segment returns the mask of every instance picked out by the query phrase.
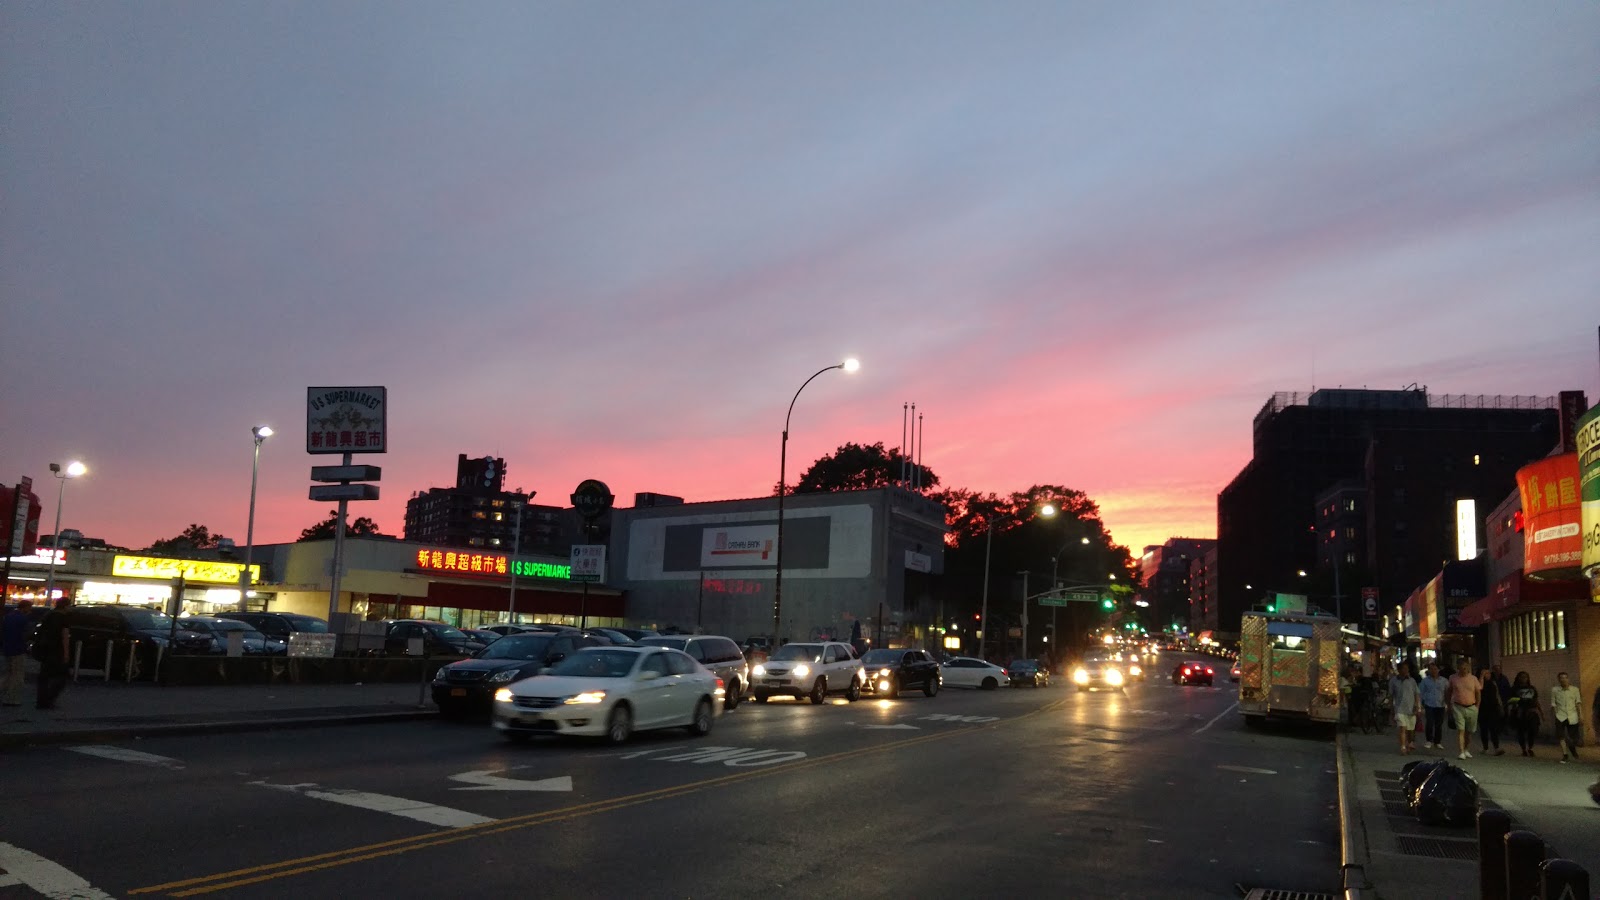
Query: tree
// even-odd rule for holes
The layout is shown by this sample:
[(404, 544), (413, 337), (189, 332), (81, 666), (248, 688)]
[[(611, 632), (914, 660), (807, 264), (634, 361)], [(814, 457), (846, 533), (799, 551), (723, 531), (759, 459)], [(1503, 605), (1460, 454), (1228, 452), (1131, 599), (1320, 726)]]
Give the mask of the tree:
[[(881, 441), (871, 445), (848, 443), (841, 446), (832, 454), (819, 459), (801, 475), (791, 493), (812, 493), (880, 488), (903, 482), (901, 468), (905, 458), (899, 449), (887, 450)], [(909, 468), (914, 472), (906, 477), (914, 480), (920, 474), (920, 486), (931, 489), (939, 485), (939, 479), (929, 468), (912, 463)]]
[(192, 523), (176, 537), (154, 541), (144, 552), (157, 555), (168, 556), (201, 550), (215, 549), (226, 538), (219, 534), (213, 535), (206, 526)]
[[(337, 509), (329, 512), (327, 518), (310, 527), (303, 530), (297, 542), (333, 539), (336, 535)], [(346, 534), (384, 536), (379, 527), (371, 518), (362, 516), (347, 523)]]

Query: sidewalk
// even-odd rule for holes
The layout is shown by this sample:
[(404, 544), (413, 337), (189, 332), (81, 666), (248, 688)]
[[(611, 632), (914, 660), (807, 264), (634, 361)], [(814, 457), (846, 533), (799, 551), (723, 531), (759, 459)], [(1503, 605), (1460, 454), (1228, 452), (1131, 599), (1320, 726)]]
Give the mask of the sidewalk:
[(1366, 876), (1381, 900), (1479, 900), (1477, 828), (1447, 828), (1422, 825), (1408, 811), (1398, 780), (1401, 767), (1412, 760), (1445, 758), (1469, 772), (1479, 783), (1482, 808), (1501, 808), (1511, 816), (1514, 828), (1533, 831), (1546, 841), (1550, 856), (1573, 860), (1590, 872), (1591, 882), (1600, 881), (1600, 807), (1591, 800), (1587, 790), (1600, 774), (1600, 747), (1582, 747), (1583, 761), (1559, 765), (1560, 751), (1554, 744), (1540, 744), (1537, 758), (1521, 758), (1513, 738), (1503, 756), (1483, 756), (1474, 740), (1474, 759), (1458, 760), (1454, 742), (1457, 732), (1446, 730), (1450, 751), (1417, 748), (1411, 756), (1400, 756), (1393, 733), (1364, 735), (1358, 731), (1340, 733), (1341, 775), (1352, 783), (1341, 785), (1341, 798), (1354, 798), (1354, 808), (1341, 811), (1365, 837), (1365, 858), (1349, 861), (1365, 867)]
[(23, 707), (0, 707), (0, 749), (25, 745), (108, 740), (178, 734), (252, 730), (431, 718), (438, 713), (429, 698), (419, 707), (420, 685), (407, 683), (192, 686), (162, 687), (151, 683), (91, 682), (69, 683), (55, 709), (44, 711), (33, 708), (34, 686), (30, 680)]

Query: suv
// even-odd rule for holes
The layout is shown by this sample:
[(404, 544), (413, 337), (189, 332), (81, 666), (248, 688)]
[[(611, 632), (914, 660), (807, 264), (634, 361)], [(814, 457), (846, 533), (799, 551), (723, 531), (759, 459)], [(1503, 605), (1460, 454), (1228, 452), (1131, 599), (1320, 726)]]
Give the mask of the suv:
[(135, 650), (131, 671), (136, 678), (144, 667), (155, 663), (158, 648), (163, 648), (165, 653), (210, 654), (214, 645), (211, 635), (173, 627), (173, 619), (164, 613), (144, 607), (112, 604), (71, 605), (55, 612), (64, 616), (63, 624), (69, 629), (71, 644), (82, 646), (81, 659), (83, 664), (91, 667), (104, 664), (107, 645), (114, 648), (113, 669), (118, 671), (129, 663), (122, 649), (124, 644)]
[(808, 697), (813, 704), (823, 704), (828, 693), (843, 693), (852, 702), (860, 698), (866, 672), (848, 645), (840, 642), (824, 641), (786, 644), (774, 650), (766, 662), (755, 666), (751, 671), (751, 685), (755, 701), (762, 704), (775, 695)]
[(582, 648), (602, 645), (600, 640), (575, 633), (529, 631), (500, 638), (472, 656), (440, 667), (435, 674), (432, 684), (433, 700), (444, 715), (490, 711), (496, 691), (507, 684), (536, 675)]
[(928, 698), (935, 696), (942, 685), (942, 672), (938, 663), (927, 653), (919, 649), (873, 649), (860, 660), (867, 673), (865, 691), (892, 698), (905, 689), (920, 687)]
[(685, 652), (723, 681), (726, 687), (725, 710), (733, 710), (742, 699), (745, 689), (750, 683), (749, 667), (740, 648), (732, 639), (720, 636), (689, 635), (685, 636), (655, 636), (642, 638), (638, 641), (639, 645), (668, 647)]
[(277, 638), (287, 642), (293, 632), (328, 633), (330, 628), (325, 620), (307, 615), (292, 613), (254, 612), (235, 612), (233, 613), (218, 613), (217, 618), (229, 619), (247, 623), (269, 638)]
[(384, 656), (404, 656), (409, 654), (409, 641), (416, 637), (423, 641), (423, 656), (452, 655), (469, 656), (483, 649), (486, 645), (452, 626), (441, 622), (417, 619), (388, 620), (386, 628)]

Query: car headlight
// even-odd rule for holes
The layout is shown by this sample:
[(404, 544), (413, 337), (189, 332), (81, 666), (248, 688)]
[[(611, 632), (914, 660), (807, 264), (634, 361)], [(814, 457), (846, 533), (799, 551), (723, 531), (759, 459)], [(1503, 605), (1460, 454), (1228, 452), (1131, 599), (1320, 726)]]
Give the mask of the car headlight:
[(1130, 676), (1137, 677), (1142, 674), (1142, 670), (1140, 666), (1136, 665), (1131, 665), (1129, 668), (1129, 672)]
[(498, 702), (504, 702), (508, 703), (512, 701), (514, 697), (513, 692), (508, 688), (501, 688), (495, 692), (494, 699)]
[(510, 682), (516, 680), (519, 673), (519, 670), (513, 668), (499, 671), (494, 673), (489, 677), (488, 681), (495, 683), (501, 683)]
[(436, 672), (433, 678), (434, 683), (446, 682), (448, 666), (441, 666)]
[(765, 665), (757, 664), (752, 670), (752, 674), (757, 677), (764, 677), (766, 673)]
[(583, 692), (564, 699), (563, 703), (568, 705), (583, 704), (595, 704), (603, 702), (606, 696), (606, 692), (602, 690)]
[(799, 665), (794, 668), (793, 673), (794, 676), (800, 678), (806, 677), (810, 671), (808, 666), (804, 665)]
[(1079, 684), (1086, 684), (1089, 680), (1089, 674), (1086, 669), (1080, 667), (1074, 671), (1073, 678), (1074, 681)]
[(1108, 684), (1114, 685), (1119, 685), (1123, 683), (1123, 678), (1119, 670), (1115, 668), (1108, 668), (1105, 674), (1105, 678)]
[(892, 670), (888, 668), (883, 668), (877, 673), (881, 677), (886, 677), (892, 674)]

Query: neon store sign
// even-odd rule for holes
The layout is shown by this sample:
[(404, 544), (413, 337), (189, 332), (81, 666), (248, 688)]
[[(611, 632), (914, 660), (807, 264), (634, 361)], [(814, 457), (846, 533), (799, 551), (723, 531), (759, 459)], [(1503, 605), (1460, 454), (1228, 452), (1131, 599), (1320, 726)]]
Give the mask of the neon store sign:
[(529, 577), (566, 580), (570, 580), (570, 565), (526, 560), (513, 560), (502, 554), (465, 552), (442, 550), (418, 550), (416, 558), (417, 567), (422, 570), (469, 575), (505, 576), (513, 574), (519, 577)]

